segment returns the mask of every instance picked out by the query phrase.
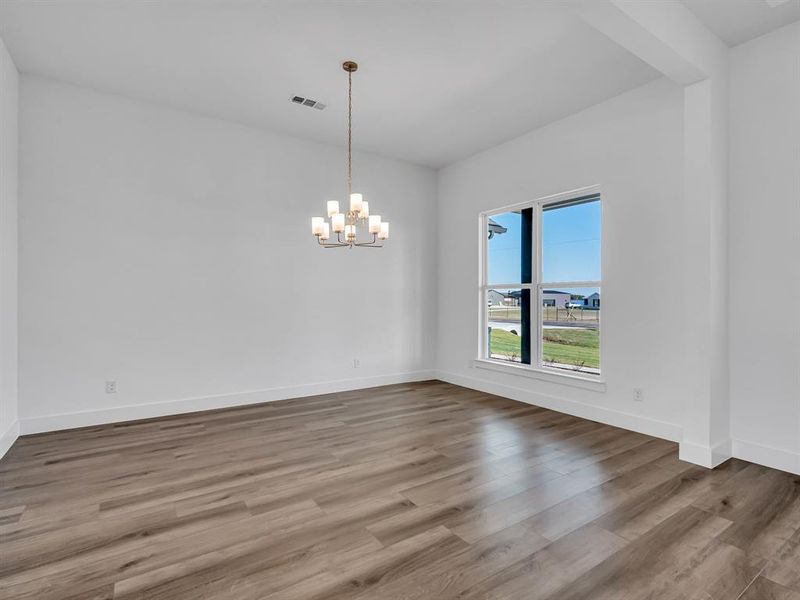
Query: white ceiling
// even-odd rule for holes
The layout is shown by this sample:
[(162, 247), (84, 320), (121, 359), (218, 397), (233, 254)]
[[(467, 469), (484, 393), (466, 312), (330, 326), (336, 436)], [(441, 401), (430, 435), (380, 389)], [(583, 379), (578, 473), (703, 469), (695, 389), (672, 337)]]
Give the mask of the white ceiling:
[[(361, 67), (354, 77), (354, 145), (361, 149), (437, 167), (511, 138), (656, 78), (658, 73), (574, 17), (546, 2), (397, 1), (145, 2), (1, 0), (0, 5), (0, 32), (20, 70), (342, 146), (345, 138), (346, 75), (340, 68), (341, 59), (356, 59)], [(291, 104), (288, 99), (296, 93), (328, 104), (323, 112)]]
[[(340, 146), (345, 140), (346, 76), (339, 66), (342, 59), (356, 59), (361, 67), (354, 77), (354, 147), (436, 168), (573, 113), (659, 77), (659, 73), (550, 0), (403, 0), (368, 2), (357, 0), (277, 0), (265, 1), (212, 0), (140, 2), (97, 0), (0, 0), (0, 33), (20, 70)], [(323, 112), (292, 104), (288, 99), (297, 93), (329, 105)], [(713, 0), (686, 0), (699, 15)]]
[(742, 43), (800, 19), (800, 0), (683, 0), (684, 4), (714, 33), (729, 46), (734, 46)]

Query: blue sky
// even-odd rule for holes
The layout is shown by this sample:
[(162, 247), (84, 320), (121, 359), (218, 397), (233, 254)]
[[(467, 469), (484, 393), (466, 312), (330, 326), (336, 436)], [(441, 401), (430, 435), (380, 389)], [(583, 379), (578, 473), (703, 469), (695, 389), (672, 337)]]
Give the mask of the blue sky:
[[(543, 263), (543, 281), (600, 280), (600, 202), (596, 201), (542, 212)], [(489, 240), (489, 283), (519, 283), (521, 267), (520, 260), (520, 213), (504, 213), (491, 218), (509, 230)]]

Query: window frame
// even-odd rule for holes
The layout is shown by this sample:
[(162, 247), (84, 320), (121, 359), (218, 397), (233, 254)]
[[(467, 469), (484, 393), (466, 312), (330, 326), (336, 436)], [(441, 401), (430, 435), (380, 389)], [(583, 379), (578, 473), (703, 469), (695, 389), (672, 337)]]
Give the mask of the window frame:
[[(527, 375), (556, 382), (570, 382), (589, 389), (605, 390), (603, 363), (605, 337), (602, 332), (602, 323), (598, 323), (600, 339), (599, 375), (547, 366), (543, 360), (543, 312), (541, 304), (541, 294), (544, 289), (587, 287), (597, 288), (602, 297), (604, 243), (603, 216), (606, 201), (598, 184), (551, 195), (528, 201), (479, 212), (479, 235), (480, 243), (478, 296), (479, 330), (477, 356), (473, 366)], [(547, 206), (579, 199), (587, 196), (597, 196), (600, 203), (600, 280), (582, 281), (543, 281), (542, 276), (542, 213)], [(531, 244), (531, 283), (488, 282), (488, 240), (487, 231), (489, 219), (493, 216), (513, 211), (533, 208), (532, 221), (533, 240)], [(531, 344), (531, 364), (507, 361), (490, 357), (489, 351), (488, 328), (489, 315), (486, 300), (489, 289), (521, 290), (530, 289), (530, 312), (531, 336), (536, 336), (536, 342)]]

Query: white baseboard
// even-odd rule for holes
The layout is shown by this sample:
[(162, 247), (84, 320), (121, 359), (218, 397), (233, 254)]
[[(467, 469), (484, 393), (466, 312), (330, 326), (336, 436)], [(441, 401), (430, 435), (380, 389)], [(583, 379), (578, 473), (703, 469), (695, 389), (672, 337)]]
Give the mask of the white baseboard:
[(677, 442), (682, 438), (682, 427), (676, 424), (575, 401), (543, 394), (515, 387), (447, 372), (437, 371), (437, 378), (450, 383), (523, 402), (579, 417)]
[(681, 441), (679, 447), (679, 458), (684, 461), (699, 465), (708, 468), (713, 468), (721, 464), (732, 457), (732, 442), (729, 438), (712, 446), (708, 446), (686, 441)]
[(15, 420), (7, 430), (0, 437), (0, 459), (7, 453), (20, 434), (20, 420)]
[(761, 465), (789, 472), (800, 476), (800, 452), (794, 452), (776, 448), (744, 440), (733, 439), (733, 456), (737, 458)]
[(20, 427), (22, 435), (164, 416), (268, 402), (393, 384), (427, 380), (436, 378), (434, 371), (416, 371), (412, 372), (330, 381), (294, 386), (288, 386), (228, 394), (179, 399), (155, 403), (121, 406), (106, 409), (26, 417), (20, 419)]

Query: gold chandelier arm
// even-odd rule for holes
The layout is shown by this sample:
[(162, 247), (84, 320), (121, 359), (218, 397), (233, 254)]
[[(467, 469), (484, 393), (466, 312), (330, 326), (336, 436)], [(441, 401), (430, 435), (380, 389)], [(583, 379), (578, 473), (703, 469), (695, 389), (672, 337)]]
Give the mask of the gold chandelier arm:
[(380, 248), (384, 246), (382, 244), (378, 244), (377, 239), (377, 234), (372, 233), (373, 238), (371, 242), (366, 242), (354, 243), (355, 246), (364, 247)]
[[(327, 248), (343, 247), (347, 247), (350, 245), (345, 243), (341, 243), (341, 241), (333, 243), (322, 242), (319, 236), (315, 236), (320, 246)], [(340, 241), (340, 235), (339, 238)]]
[(354, 240), (352, 242), (342, 241), (341, 233), (337, 233), (337, 242), (329, 243), (322, 241), (319, 236), (315, 236), (319, 245), (325, 248), (354, 247), (382, 248), (384, 246), (378, 243), (377, 234), (372, 234), (372, 241), (368, 242), (358, 242)]

